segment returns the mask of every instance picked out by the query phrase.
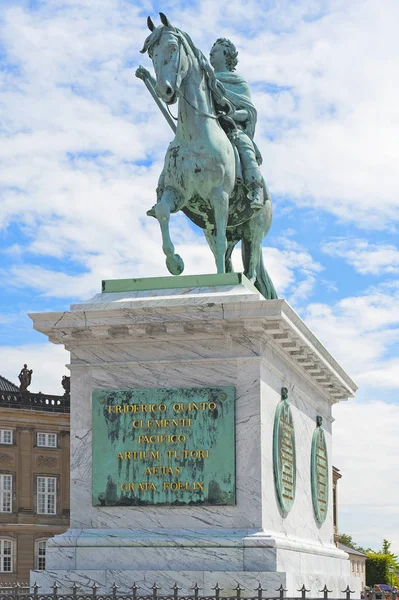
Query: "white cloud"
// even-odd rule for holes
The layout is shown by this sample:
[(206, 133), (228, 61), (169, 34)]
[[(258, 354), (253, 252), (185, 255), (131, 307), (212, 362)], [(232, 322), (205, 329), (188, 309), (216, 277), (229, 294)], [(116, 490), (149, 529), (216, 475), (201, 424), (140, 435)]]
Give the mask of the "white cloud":
[[(88, 251), (97, 252), (100, 238), (104, 246), (114, 239), (139, 236), (146, 209), (153, 203), (156, 178), (161, 168), (161, 159), (171, 134), (141, 82), (136, 79), (131, 62), (149, 61), (137, 53), (147, 32), (140, 4), (115, 6), (110, 0), (102, 0), (93, 12), (91, 4), (43, 2), (40, 9), (31, 13), (18, 6), (4, 9), (1, 33), (9, 61), (18, 66), (20, 77), (4, 71), (2, 101), (5, 117), (3, 128), (7, 143), (0, 144), (2, 197), (0, 214), (3, 225), (17, 219), (35, 239), (32, 250), (64, 257), (73, 247), (74, 258), (85, 264)], [(259, 110), (259, 141), (265, 156), (264, 171), (273, 193), (290, 194), (300, 202), (314, 204), (345, 219), (382, 226), (397, 216), (398, 187), (395, 149), (398, 136), (394, 117), (397, 105), (396, 67), (389, 57), (395, 55), (397, 39), (394, 23), (399, 5), (390, 0), (346, 3), (336, 0), (325, 7), (326, 15), (316, 15), (321, 6), (307, 2), (274, 4), (262, 8), (258, 2), (202, 2), (199, 8), (186, 8), (183, 15), (178, 6), (166, 4), (165, 8), (181, 26), (196, 32), (196, 39), (206, 52), (212, 41), (211, 31), (232, 35), (240, 50), (240, 68), (255, 86), (264, 82), (286, 87), (275, 95), (259, 91), (254, 94)], [(154, 156), (157, 162), (152, 168), (134, 166), (133, 162)], [(258, 23), (248, 40), (248, 25)], [(275, 33), (280, 28), (290, 30), (289, 36)]]
[[(391, 373), (391, 364), (387, 362), (389, 349), (399, 341), (399, 313), (397, 309), (399, 293), (388, 294), (381, 292), (371, 292), (367, 294), (346, 298), (331, 306), (326, 304), (316, 303), (309, 304), (304, 313), (306, 323), (325, 345), (330, 352), (355, 379), (367, 383), (368, 387), (379, 388), (384, 370)], [(393, 376), (385, 379), (384, 386), (388, 387), (399, 388), (399, 380)]]
[(259, 91), (257, 97), (264, 136), (271, 132), (275, 139), (272, 143), (261, 142), (269, 170), (272, 190), (294, 196), (301, 203), (307, 202), (336, 215), (344, 220), (376, 227), (388, 226), (398, 218), (399, 179), (395, 161), (398, 131), (396, 108), (399, 98), (399, 88), (396, 84), (394, 56), (398, 54), (399, 44), (394, 25), (398, 16), (399, 6), (394, 0), (346, 2), (330, 2), (328, 13), (317, 21), (297, 21), (292, 31), (285, 35), (273, 34), (259, 22), (259, 36), (240, 40), (245, 50), (241, 68), (255, 81), (267, 81), (285, 88), (272, 96)]
[(315, 281), (315, 276), (324, 269), (321, 264), (315, 260), (305, 249), (294, 243), (286, 239), (283, 250), (269, 247), (264, 249), (264, 262), (274, 284), (280, 297), (285, 297), (288, 301), (294, 305), (306, 299), (311, 295)]
[[(392, 359), (384, 362), (384, 364), (376, 365), (377, 368), (368, 370), (366, 372), (360, 373), (357, 377), (357, 381), (360, 386), (367, 386), (369, 385), (380, 389), (384, 398), (391, 399), (395, 401), (399, 400), (398, 391), (392, 396), (389, 395), (386, 390), (393, 390), (391, 389), (399, 390), (399, 359)], [(399, 340), (399, 333), (396, 329), (395, 335), (396, 334), (395, 338)]]
[[(73, 275), (41, 267), (34, 264), (23, 264), (12, 267), (7, 273), (8, 284), (21, 288), (29, 287), (36, 290), (42, 295), (57, 298), (75, 298), (86, 299), (99, 292), (102, 279), (114, 279), (130, 277), (144, 277), (169, 275), (164, 264), (164, 256), (161, 249), (160, 233), (156, 231), (146, 239), (144, 233), (135, 239), (124, 239), (122, 245), (106, 246), (107, 253), (101, 252), (92, 255), (87, 252), (86, 261), (86, 272)], [(293, 304), (306, 298), (311, 294), (315, 280), (315, 275), (323, 268), (305, 250), (292, 246), (288, 249), (280, 249), (269, 247), (263, 249), (265, 264), (280, 297), (287, 297)], [(214, 257), (207, 244), (199, 237), (190, 242), (186, 242), (187, 234), (182, 227), (181, 235), (177, 235), (176, 251), (182, 258), (185, 264), (184, 275), (215, 273)], [(233, 254), (233, 264), (236, 271), (242, 271), (241, 251), (237, 248)], [(145, 247), (145, 252), (141, 258), (129, 259), (129, 255), (135, 257), (140, 257), (140, 241)]]
[[(34, 12), (8, 2), (3, 9), (0, 33), (11, 69), (0, 70), (1, 107), (0, 144), (0, 229), (17, 225), (18, 240), (12, 235), (2, 274), (8, 286), (29, 287), (49, 297), (84, 299), (99, 291), (100, 279), (166, 274), (158, 224), (144, 214), (155, 201), (156, 182), (171, 133), (142, 83), (133, 76), (136, 64), (150, 60), (137, 54), (147, 33), (143, 9), (153, 11), (149, 2), (115, 2), (111, 0), (43, 0)], [(194, 6), (166, 0), (162, 9), (206, 52), (219, 34), (235, 40), (240, 53), (239, 71), (250, 80), (259, 114), (257, 139), (264, 156), (263, 172), (274, 196), (281, 195), (278, 205), (281, 216), (285, 201), (315, 208), (344, 222), (371, 228), (394, 228), (399, 216), (399, 185), (397, 158), (399, 88), (397, 74), (399, 4), (393, 0), (342, 0), (261, 2), (257, 0), (202, 0)], [(394, 501), (398, 486), (395, 451), (397, 407), (375, 399), (376, 390), (396, 401), (398, 361), (387, 354), (397, 341), (399, 288), (393, 281), (377, 291), (361, 292), (334, 304), (312, 303), (304, 312), (307, 323), (361, 386), (369, 403), (352, 402), (336, 409), (334, 462), (342, 471), (340, 503), (343, 511), (342, 525), (359, 543), (375, 545), (374, 539), (391, 536), (399, 553), (399, 517)], [(279, 243), (279, 247), (264, 247), (265, 263), (280, 295), (299, 305), (311, 294), (323, 267), (305, 247)], [(0, 347), (1, 374), (14, 381), (25, 361), (34, 371), (32, 390), (62, 394), (60, 382), (68, 356), (62, 348), (47, 344), (16, 347)], [(344, 258), (365, 275), (388, 273), (398, 267), (397, 249), (388, 243), (368, 244), (356, 238), (354, 248), (340, 240), (324, 246), (328, 254)], [(215, 272), (212, 254), (197, 230), (190, 229), (184, 216), (173, 216), (172, 236), (189, 273)], [(241, 270), (238, 250), (234, 256), (235, 267)], [(328, 235), (336, 235), (330, 217)]]
[(327, 254), (334, 257), (342, 257), (360, 273), (364, 275), (368, 274), (379, 275), (386, 273), (395, 273), (399, 272), (399, 251), (395, 246), (388, 244), (372, 244), (363, 239), (340, 239), (323, 244), (322, 251)]
[(26, 362), (29, 369), (33, 369), (32, 383), (28, 390), (36, 393), (40, 391), (48, 394), (63, 395), (64, 391), (61, 385), (62, 376), (70, 374), (64, 365), (69, 363), (69, 354), (63, 347), (47, 343), (41, 344), (28, 344), (17, 347), (7, 346), (0, 346), (0, 353), (1, 375), (5, 377), (19, 386), (18, 375)]
[(354, 541), (363, 546), (379, 550), (384, 537), (390, 540), (394, 552), (399, 553), (399, 508), (396, 499), (399, 486), (399, 473), (397, 467), (397, 424), (399, 420), (399, 405), (389, 404), (379, 398), (367, 403), (352, 401), (334, 406), (335, 422), (333, 428), (333, 464), (340, 469), (343, 478), (338, 482), (339, 532), (353, 535)]

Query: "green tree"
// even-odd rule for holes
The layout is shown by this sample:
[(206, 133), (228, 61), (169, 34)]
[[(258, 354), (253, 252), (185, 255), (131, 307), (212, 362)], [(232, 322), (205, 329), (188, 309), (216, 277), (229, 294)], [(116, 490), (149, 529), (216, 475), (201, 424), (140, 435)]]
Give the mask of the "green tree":
[(389, 554), (390, 552), (391, 543), (386, 539), (384, 539), (382, 544), (382, 548), (381, 553), (384, 554)]
[(347, 534), (343, 533), (345, 534), (339, 534), (339, 542), (348, 547), (353, 549), (357, 549), (353, 541), (353, 539), (351, 535)]
[(352, 536), (348, 534), (342, 533), (344, 534), (339, 534), (338, 538), (339, 542), (348, 547), (359, 551), (365, 553), (367, 553), (367, 551), (372, 551), (369, 549), (365, 550), (365, 549), (354, 542)]
[(386, 539), (384, 539), (382, 544), (382, 548), (381, 553), (390, 557), (392, 565), (394, 566), (395, 570), (399, 570), (398, 556), (393, 554), (391, 551), (391, 542), (390, 542)]
[(366, 585), (371, 586), (382, 583), (389, 585), (391, 585), (391, 573), (390, 569), (391, 561), (389, 555), (373, 552), (368, 552), (366, 562)]
[(382, 583), (398, 587), (399, 581), (398, 575), (399, 571), (399, 565), (398, 556), (391, 552), (391, 544), (387, 539), (383, 539), (381, 551), (377, 552), (369, 551), (366, 552), (368, 557), (366, 561), (366, 585), (372, 585)]

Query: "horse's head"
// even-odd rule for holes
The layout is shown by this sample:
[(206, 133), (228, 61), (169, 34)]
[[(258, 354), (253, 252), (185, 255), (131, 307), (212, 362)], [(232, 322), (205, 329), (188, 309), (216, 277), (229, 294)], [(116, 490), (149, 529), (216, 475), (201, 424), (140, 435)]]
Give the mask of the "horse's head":
[(167, 104), (172, 104), (176, 102), (177, 98), (177, 93), (189, 69), (189, 59), (185, 48), (184, 39), (180, 31), (172, 25), (164, 14), (160, 13), (162, 25), (155, 27), (150, 17), (146, 20), (151, 33), (147, 38), (141, 51), (143, 53), (148, 51), (149, 55), (152, 60), (157, 80), (156, 91), (160, 98)]

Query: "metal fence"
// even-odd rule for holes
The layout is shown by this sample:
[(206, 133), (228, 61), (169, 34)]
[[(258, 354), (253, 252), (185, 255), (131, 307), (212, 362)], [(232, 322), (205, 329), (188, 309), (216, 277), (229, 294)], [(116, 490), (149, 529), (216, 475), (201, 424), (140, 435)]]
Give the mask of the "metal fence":
[(71, 586), (69, 594), (58, 594), (59, 586), (55, 582), (51, 592), (42, 594), (38, 585), (33, 585), (30, 592), (19, 584), (14, 585), (11, 592), (9, 587), (6, 594), (4, 588), (0, 587), (0, 600), (284, 600), (351, 600), (351, 596), (354, 592), (350, 589), (349, 584), (340, 598), (334, 598), (330, 596), (331, 592), (326, 585), (319, 591), (319, 595), (315, 596), (307, 595), (311, 592), (304, 585), (298, 590), (299, 596), (286, 596), (287, 590), (281, 585), (277, 590), (269, 590), (273, 593), (266, 594), (267, 590), (262, 588), (261, 584), (252, 592), (243, 588), (238, 584), (234, 590), (234, 595), (224, 595), (223, 590), (217, 583), (213, 589), (214, 595), (200, 595), (201, 589), (196, 583), (191, 589), (192, 593), (188, 595), (180, 595), (181, 588), (176, 584), (168, 591), (154, 583), (150, 594), (140, 593), (138, 585), (133, 585), (129, 594), (118, 593), (118, 587), (115, 583), (109, 592), (99, 592), (100, 587), (95, 584), (88, 591), (79, 593), (81, 587), (75, 583)]

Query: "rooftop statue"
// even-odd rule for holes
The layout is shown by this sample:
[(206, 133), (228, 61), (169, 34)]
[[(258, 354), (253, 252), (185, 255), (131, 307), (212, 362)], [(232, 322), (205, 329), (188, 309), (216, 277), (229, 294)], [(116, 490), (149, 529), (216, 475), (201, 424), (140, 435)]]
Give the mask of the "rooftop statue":
[[(173, 26), (162, 12), (161, 25), (155, 28), (150, 16), (147, 21), (151, 33), (144, 42), (142, 53), (148, 52), (154, 67), (156, 79), (141, 65), (135, 74), (144, 81), (175, 133), (175, 137), (168, 148), (157, 188), (157, 203), (146, 213), (159, 221), (162, 234), (162, 244), (168, 270), (175, 275), (182, 274), (184, 267), (183, 260), (176, 252), (170, 236), (169, 225), (170, 215), (181, 210), (197, 225), (202, 228), (214, 256), (218, 273), (233, 272), (231, 254), (237, 243), (241, 241), (244, 273), (267, 299), (278, 298), (273, 284), (263, 264), (262, 241), (270, 228), (272, 217), (272, 204), (270, 194), (259, 169), (262, 159), (254, 140), (257, 112), (252, 102), (248, 84), (235, 70), (238, 53), (233, 43), (223, 38), (217, 39), (211, 50), (210, 63), (192, 41), (188, 34)], [(177, 125), (175, 126), (163, 103), (168, 107), (178, 101)]]
[(29, 370), (26, 363), (24, 365), (20, 372), (18, 376), (20, 383), (20, 390), (26, 392), (24, 391), (28, 391), (28, 387), (30, 386), (32, 378), (33, 370)]

